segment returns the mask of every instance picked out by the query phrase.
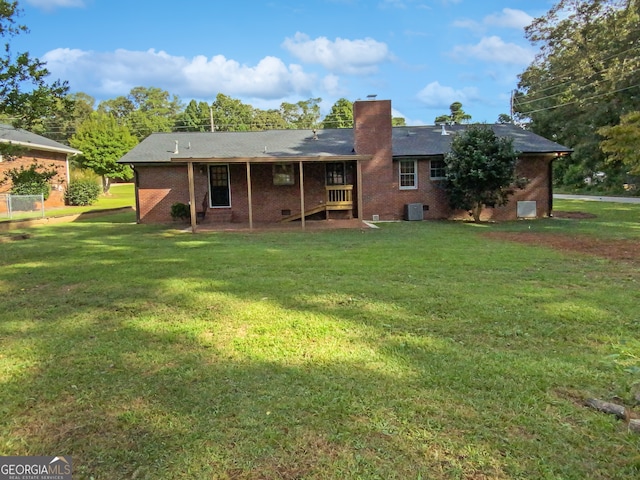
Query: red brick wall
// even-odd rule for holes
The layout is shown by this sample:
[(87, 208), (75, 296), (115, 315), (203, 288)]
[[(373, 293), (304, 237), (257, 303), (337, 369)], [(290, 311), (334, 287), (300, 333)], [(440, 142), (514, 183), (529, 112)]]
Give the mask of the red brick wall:
[[(64, 206), (64, 194), (67, 184), (67, 156), (63, 153), (59, 153), (33, 150), (23, 156), (10, 161), (5, 158), (0, 164), (0, 182), (5, 180), (5, 173), (10, 169), (23, 167), (28, 169), (35, 160), (41, 165), (48, 169), (53, 168), (58, 172), (51, 180), (51, 192), (48, 199), (45, 202), (45, 208), (51, 208)], [(9, 179), (0, 186), (0, 193), (9, 193), (12, 187)]]
[[(188, 203), (189, 199), (187, 166), (183, 165), (149, 166), (136, 166), (138, 201), (139, 199), (139, 221), (143, 223), (172, 222), (170, 214), (171, 205), (176, 202)], [(251, 164), (253, 218), (254, 222), (279, 222), (283, 217), (282, 210), (290, 210), (292, 215), (300, 212), (299, 164), (294, 163), (295, 185), (273, 185), (273, 164)], [(216, 214), (228, 213), (232, 222), (249, 222), (249, 212), (246, 164), (229, 164), (231, 193), (231, 208), (210, 209), (207, 214), (214, 218)], [(304, 167), (305, 208), (308, 209), (323, 202), (325, 197), (323, 163), (306, 163)], [(205, 195), (208, 190), (207, 166), (195, 164), (194, 169), (194, 177), (197, 209), (200, 210)]]
[[(517, 201), (535, 201), (537, 218), (549, 216), (551, 212), (550, 197), (552, 193), (551, 189), (550, 178), (551, 161), (554, 157), (547, 155), (527, 155), (520, 159), (517, 166), (517, 176), (529, 179), (529, 182), (524, 189), (515, 191), (514, 195), (510, 199), (507, 205), (501, 207), (491, 208), (485, 207), (480, 218), (485, 221), (495, 220), (496, 221), (513, 220), (517, 219)], [(451, 213), (451, 218), (460, 219), (470, 219), (469, 213), (462, 211)]]
[(358, 101), (354, 103), (354, 143), (356, 154), (373, 155), (372, 161), (362, 161), (362, 194), (363, 204), (362, 208), (363, 220), (371, 220), (373, 215), (379, 215), (380, 219), (392, 219), (397, 218), (396, 200), (390, 192), (396, 192), (399, 188), (393, 177), (392, 146), (391, 101), (387, 100), (379, 101)]
[[(423, 219), (443, 219), (447, 218), (460, 219), (471, 219), (466, 211), (453, 211), (449, 208), (446, 193), (441, 182), (430, 180), (430, 160), (419, 160), (418, 165), (418, 189), (412, 190), (401, 190), (397, 187), (399, 180), (399, 162), (395, 161), (393, 169), (395, 192), (390, 192), (390, 203), (395, 207), (395, 219), (404, 218), (404, 206), (409, 203), (422, 203), (425, 207)], [(517, 218), (517, 201), (536, 201), (537, 217), (549, 216), (550, 210), (549, 200), (550, 196), (549, 171), (552, 156), (525, 156), (519, 160), (517, 167), (518, 176), (531, 179), (525, 189), (516, 191), (506, 206), (494, 208), (484, 208), (482, 216), (482, 220), (512, 220)]]

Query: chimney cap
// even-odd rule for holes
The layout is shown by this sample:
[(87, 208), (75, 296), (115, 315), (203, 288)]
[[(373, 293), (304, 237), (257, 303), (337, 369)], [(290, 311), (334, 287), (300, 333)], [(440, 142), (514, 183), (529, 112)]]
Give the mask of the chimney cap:
[(367, 99), (372, 100), (374, 100), (377, 96), (377, 94), (369, 94), (368, 96), (367, 94)]

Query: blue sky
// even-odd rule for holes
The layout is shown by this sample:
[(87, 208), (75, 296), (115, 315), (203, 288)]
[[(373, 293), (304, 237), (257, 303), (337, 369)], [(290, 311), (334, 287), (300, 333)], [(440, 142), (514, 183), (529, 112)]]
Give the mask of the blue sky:
[(394, 114), (405, 117), (409, 125), (432, 125), (436, 116), (448, 113), (451, 102), (460, 101), (475, 122), (495, 122), (500, 113), (509, 113), (509, 96), (517, 84), (517, 76), (530, 64), (538, 50), (524, 38), (524, 26), (553, 7), (553, 0), (242, 0), (219, 2), (203, 0), (18, 0), (23, 12), (20, 21), (31, 30), (12, 41), (15, 51), (27, 51), (45, 62), (53, 77), (68, 81), (72, 92), (86, 92), (98, 101), (126, 94), (135, 86), (158, 87), (178, 96), (185, 104), (192, 99), (212, 102), (219, 92), (262, 109), (276, 108), (282, 103), (322, 97), (321, 109), (325, 115), (336, 100), (343, 97), (353, 101), (375, 94), (378, 99), (391, 99)]

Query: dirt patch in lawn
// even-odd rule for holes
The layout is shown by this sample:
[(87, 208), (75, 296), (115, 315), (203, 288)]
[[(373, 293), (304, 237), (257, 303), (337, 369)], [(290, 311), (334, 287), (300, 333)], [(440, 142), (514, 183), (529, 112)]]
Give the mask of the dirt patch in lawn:
[(584, 212), (566, 211), (554, 211), (552, 215), (556, 218), (582, 219), (596, 218), (596, 215), (589, 213)]
[(490, 238), (527, 244), (544, 245), (557, 250), (568, 252), (574, 252), (586, 254), (615, 261), (621, 261), (640, 266), (640, 249), (637, 241), (628, 240), (602, 239), (592, 237), (574, 236), (537, 232), (493, 232), (485, 234)]

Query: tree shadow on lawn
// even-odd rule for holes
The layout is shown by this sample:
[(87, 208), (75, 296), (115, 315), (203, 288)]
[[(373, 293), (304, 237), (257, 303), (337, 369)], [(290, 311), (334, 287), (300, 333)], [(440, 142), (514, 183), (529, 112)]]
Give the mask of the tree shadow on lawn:
[[(271, 237), (258, 245), (247, 236), (247, 249), (235, 254), (225, 246), (224, 236), (173, 237), (160, 229), (105, 228), (56, 231), (64, 240), (57, 249), (36, 240), (13, 251), (19, 267), (1, 269), (0, 280), (14, 314), (0, 314), (0, 325), (9, 363), (2, 385), (2, 450), (9, 454), (72, 454), (78, 478), (163, 478), (195, 477), (231, 478), (326, 478), (332, 476), (379, 478), (504, 478), (551, 475), (573, 478), (635, 471), (615, 437), (615, 423), (579, 410), (549, 393), (554, 387), (589, 383), (598, 367), (562, 356), (540, 356), (540, 344), (550, 339), (527, 336), (530, 319), (510, 318), (514, 311), (499, 311), (504, 301), (496, 297), (493, 312), (465, 314), (483, 289), (468, 293), (469, 272), (424, 282), (418, 291), (397, 258), (384, 262), (385, 282), (395, 282), (393, 298), (386, 287), (373, 282), (367, 292), (349, 290), (350, 276), (360, 274), (347, 259), (360, 253), (357, 233), (343, 256), (332, 254), (339, 265), (308, 287), (297, 285), (297, 272), (309, 267), (309, 257), (284, 255), (291, 246)], [(246, 277), (271, 254), (289, 258), (280, 271), (264, 272), (247, 282)], [(551, 335), (574, 333), (561, 314), (546, 313)], [(584, 437), (593, 431), (614, 431), (595, 454)], [(549, 288), (535, 290), (545, 303), (560, 302), (565, 296)], [(533, 295), (529, 283), (539, 280), (527, 277), (513, 284), (514, 294)], [(563, 347), (584, 350), (585, 339), (576, 338)], [(416, 304), (416, 298), (429, 297), (443, 283), (436, 299)], [(467, 295), (467, 302), (432, 303)], [(274, 296), (273, 283), (282, 285), (282, 295)], [(198, 249), (210, 250), (206, 264)], [(449, 314), (430, 316), (431, 307)], [(269, 311), (271, 318), (257, 319)]]

